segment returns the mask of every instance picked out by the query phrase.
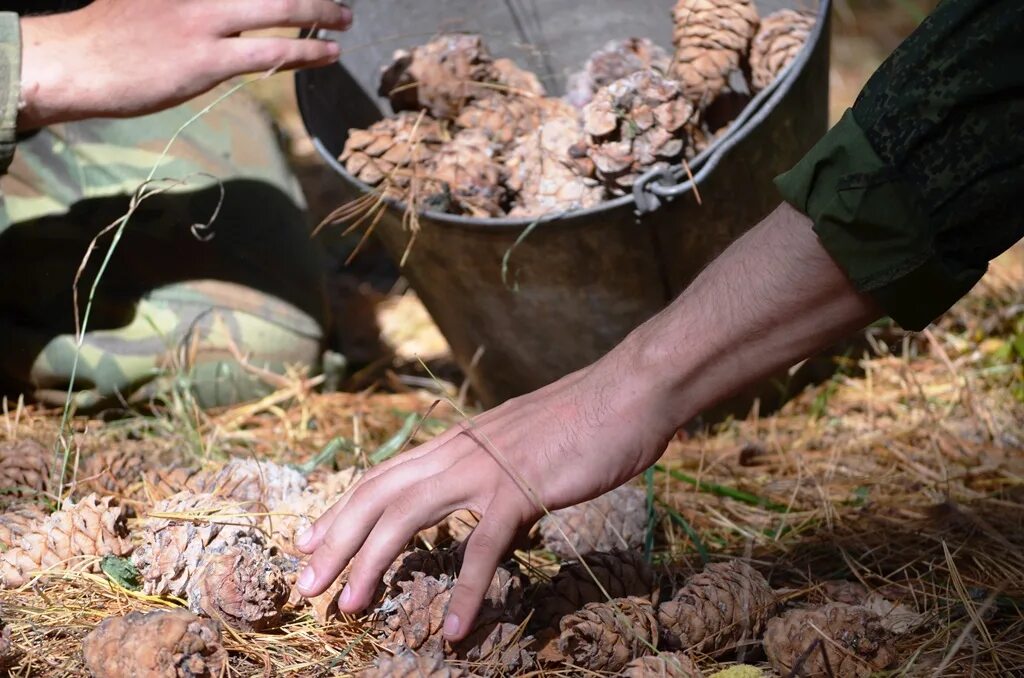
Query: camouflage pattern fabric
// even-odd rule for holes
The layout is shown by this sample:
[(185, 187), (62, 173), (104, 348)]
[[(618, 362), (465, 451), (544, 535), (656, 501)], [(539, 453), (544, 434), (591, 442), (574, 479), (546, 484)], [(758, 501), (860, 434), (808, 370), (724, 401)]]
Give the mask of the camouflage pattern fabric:
[[(93, 120), (45, 128), (19, 143), (8, 173), (0, 179), (0, 384), (6, 392), (23, 392), (48, 404), (63, 405), (75, 355), (73, 283), (90, 241), (127, 211), (131, 197), (157, 163), (151, 196), (141, 201), (98, 288), (80, 359), (75, 399), (79, 408), (96, 409), (156, 397), (169, 382), (191, 387), (203, 406), (227, 405), (272, 391), (260, 370), (282, 371), (289, 365), (314, 366), (319, 359), (325, 323), (322, 253), (310, 239), (302, 194), (279, 149), (269, 119), (243, 92), (234, 94), (185, 128), (164, 159), (160, 155), (173, 134), (217, 97), (223, 89), (175, 109), (131, 120)], [(111, 237), (102, 236), (79, 283), (79, 309), (83, 308)]]
[(13, 12), (0, 12), (0, 173), (6, 170), (13, 155), (16, 142), (16, 128), (20, 87), (21, 57), (19, 16)]
[(1024, 236), (1024, 215), (1019, 196), (1024, 178), (1024, 5), (1019, 0), (945, 0), (878, 70), (843, 119), (793, 170), (775, 180), (784, 198), (812, 218), (822, 243), (860, 289), (872, 295), (891, 316), (907, 329), (920, 330), (969, 291), (986, 272), (989, 262)]

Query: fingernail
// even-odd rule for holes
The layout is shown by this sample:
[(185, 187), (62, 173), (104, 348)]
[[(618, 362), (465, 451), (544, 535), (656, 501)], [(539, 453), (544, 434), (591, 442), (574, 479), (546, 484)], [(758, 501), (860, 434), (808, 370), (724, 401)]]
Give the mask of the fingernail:
[(316, 578), (316, 574), (312, 567), (307, 567), (300, 575), (297, 581), (298, 589), (306, 590), (310, 590), (314, 585)]
[(351, 591), (349, 585), (345, 585), (338, 599), (338, 605), (342, 608), (346, 608), (350, 600), (351, 596)]
[(296, 539), (296, 546), (301, 549), (307, 547), (312, 540), (313, 536), (313, 531), (311, 528), (302, 532)]
[(341, 53), (341, 49), (339, 44), (335, 42), (329, 42), (327, 45), (327, 50), (330, 56), (334, 57), (338, 57)]
[(342, 20), (347, 26), (350, 26), (353, 20), (353, 15), (352, 10), (348, 7), (342, 4), (341, 8)]
[(443, 634), (448, 637), (456, 636), (459, 632), (460, 626), (460, 621), (457, 615), (453, 614), (449, 614), (445, 620), (443, 628)]

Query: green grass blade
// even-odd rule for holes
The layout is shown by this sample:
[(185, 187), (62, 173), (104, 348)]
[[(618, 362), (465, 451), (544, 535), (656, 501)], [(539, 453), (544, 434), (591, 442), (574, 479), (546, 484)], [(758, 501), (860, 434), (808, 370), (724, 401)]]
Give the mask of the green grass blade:
[(369, 457), (370, 462), (375, 465), (383, 462), (390, 458), (402, 450), (413, 434), (416, 429), (419, 418), (418, 414), (412, 413), (405, 420), (400, 430), (393, 436), (384, 443), (372, 454)]
[(655, 465), (654, 469), (659, 472), (666, 473), (674, 479), (692, 486), (699, 491), (731, 499), (754, 506), (764, 508), (773, 512), (788, 513), (788, 507), (747, 492), (719, 484), (702, 481), (674, 469), (668, 469), (661, 465)]
[(663, 501), (658, 501), (667, 512), (671, 520), (677, 523), (686, 534), (696, 549), (700, 558), (705, 565), (710, 561), (710, 556), (707, 548), (700, 536), (688, 521), (677, 511), (672, 507)]

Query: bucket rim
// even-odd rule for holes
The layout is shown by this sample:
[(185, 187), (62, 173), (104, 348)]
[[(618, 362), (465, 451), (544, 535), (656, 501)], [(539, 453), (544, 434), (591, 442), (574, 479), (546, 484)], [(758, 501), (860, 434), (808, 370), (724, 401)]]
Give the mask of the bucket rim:
[[(797, 56), (770, 85), (756, 94), (731, 123), (727, 131), (685, 165), (681, 161), (665, 170), (655, 170), (639, 177), (639, 182), (650, 176), (669, 173), (678, 179), (686, 175), (687, 166), (695, 180), (659, 187), (657, 194), (661, 197), (688, 192), (713, 170), (728, 151), (752, 132), (789, 92), (819, 44), (828, 22), (831, 0), (819, 0), (814, 27)], [(641, 207), (635, 190), (623, 195), (588, 208), (551, 213), (535, 217), (471, 217), (430, 210), (419, 212), (420, 216), (440, 225), (461, 227), (475, 230), (504, 230), (530, 228), (550, 222), (566, 223), (632, 206), (639, 215), (657, 210)], [(295, 96), (303, 126), (319, 155), (338, 176), (365, 195), (372, 194), (375, 189), (349, 173), (335, 156), (310, 128), (307, 98), (303, 84), (308, 76), (304, 69), (294, 73)], [(388, 210), (404, 211), (405, 204), (393, 198), (383, 198)], [(330, 30), (301, 31), (304, 38), (315, 34), (318, 38), (329, 39)], [(336, 64), (342, 67), (343, 51)]]

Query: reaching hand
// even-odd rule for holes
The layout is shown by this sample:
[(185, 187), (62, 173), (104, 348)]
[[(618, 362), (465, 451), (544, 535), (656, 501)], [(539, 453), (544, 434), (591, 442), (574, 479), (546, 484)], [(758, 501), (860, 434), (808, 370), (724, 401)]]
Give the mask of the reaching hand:
[(457, 509), (468, 508), (482, 517), (468, 541), (464, 561), (443, 628), (448, 639), (461, 640), (469, 631), (494, 572), (522, 528), (532, 525), (544, 511), (575, 504), (610, 490), (643, 471), (660, 454), (673, 431), (654, 422), (669, 420), (649, 404), (650, 392), (632, 391), (626, 374), (631, 370), (616, 355), (528, 396), (511, 401), (422, 446), (373, 469), (297, 541), (300, 550), (313, 554), (298, 583), (303, 595), (316, 595), (325, 590), (354, 556), (348, 582), (339, 600), (339, 609), (352, 613), (367, 607), (383, 573), (418, 530), (433, 525)]
[(240, 37), (240, 32), (277, 27), (318, 27), (341, 30), (351, 25), (351, 10), (328, 0), (98, 0), (75, 12), (22, 18), (22, 100), (26, 103), (19, 116), (19, 129), (32, 129), (52, 123), (94, 117), (128, 117), (161, 110), (183, 102), (236, 75), (279, 68), (286, 69), (325, 65), (339, 58), (338, 46), (332, 42), (282, 37)]

